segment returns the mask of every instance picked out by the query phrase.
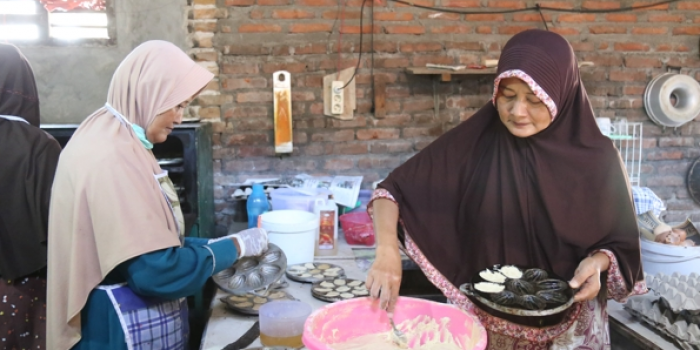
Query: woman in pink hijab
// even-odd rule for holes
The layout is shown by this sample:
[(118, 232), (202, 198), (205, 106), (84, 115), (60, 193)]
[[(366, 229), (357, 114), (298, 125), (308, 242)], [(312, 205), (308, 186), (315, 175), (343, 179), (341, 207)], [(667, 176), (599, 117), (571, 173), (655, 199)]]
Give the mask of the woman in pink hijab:
[(117, 68), (109, 88), (107, 103), (86, 119), (77, 130), (60, 156), (52, 192), (49, 225), (47, 331), (47, 342), (54, 349), (185, 349), (188, 341), (187, 305), (184, 298), (200, 290), (210, 276), (232, 265), (238, 257), (260, 255), (267, 247), (267, 235), (263, 229), (251, 229), (217, 240), (183, 238), (184, 222), (177, 197), (166, 172), (161, 170), (151, 151), (153, 144), (165, 141), (175, 125), (181, 122), (183, 110), (214, 76), (190, 59), (184, 52), (172, 44), (164, 41), (149, 41), (135, 48)]

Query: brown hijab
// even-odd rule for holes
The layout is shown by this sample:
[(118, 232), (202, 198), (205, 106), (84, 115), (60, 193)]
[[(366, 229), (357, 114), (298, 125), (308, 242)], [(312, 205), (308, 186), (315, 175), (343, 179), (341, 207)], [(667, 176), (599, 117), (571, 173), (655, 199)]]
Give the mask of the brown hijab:
[(472, 275), (484, 268), (499, 263), (535, 266), (547, 269), (566, 279), (571, 279), (580, 261), (595, 249), (607, 249), (614, 253), (629, 290), (642, 278), (639, 238), (627, 175), (618, 152), (609, 139), (602, 135), (595, 123), (593, 111), (582, 83), (574, 54), (568, 42), (557, 34), (539, 30), (529, 30), (516, 35), (504, 47), (498, 66), (499, 77), (518, 70), (523, 72), (552, 99), (551, 110), (557, 111), (549, 128), (527, 138), (514, 137), (504, 126), (493, 103), (488, 103), (473, 116), (439, 138), (390, 174), (379, 186), (389, 191), (399, 203), (400, 215), (410, 236), (433, 265), (455, 285), (470, 281)]
[(52, 243), (49, 247), (47, 323), (47, 342), (53, 349), (64, 350), (70, 348), (80, 340), (80, 313), (92, 289), (100, 283), (110, 271), (124, 261), (149, 252), (180, 245), (179, 234), (174, 217), (154, 175), (162, 172), (152, 153), (144, 148), (129, 123), (137, 124), (146, 130), (156, 116), (176, 106), (197, 93), (213, 78), (213, 74), (191, 60), (181, 49), (170, 43), (162, 41), (149, 41), (138, 46), (124, 59), (115, 72), (110, 85), (107, 102), (127, 120), (123, 122), (105, 108), (99, 109), (83, 122), (68, 143), (60, 158), (53, 189), (49, 225), (49, 236)]
[(54, 174), (60, 151), (60, 145), (52, 137), (40, 129), (39, 101), (33, 73), (28, 61), (14, 45), (0, 44), (0, 115), (5, 116), (0, 118), (0, 276), (5, 279), (14, 279), (41, 270), (46, 266), (47, 252), (46, 242), (50, 193)]

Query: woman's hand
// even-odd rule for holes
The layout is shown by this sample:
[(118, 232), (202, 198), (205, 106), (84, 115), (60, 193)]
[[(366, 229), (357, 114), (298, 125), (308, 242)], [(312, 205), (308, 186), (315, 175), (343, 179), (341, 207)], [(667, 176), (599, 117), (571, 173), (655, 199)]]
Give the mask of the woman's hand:
[(401, 258), (398, 246), (394, 245), (377, 246), (375, 260), (367, 275), (366, 282), (366, 287), (370, 292), (371, 298), (380, 298), (380, 308), (385, 309), (390, 313), (393, 312), (396, 301), (398, 297), (402, 274)]
[(604, 253), (597, 253), (592, 256), (586, 258), (582, 260), (575, 272), (575, 274), (569, 284), (572, 289), (581, 288), (574, 297), (574, 301), (577, 302), (592, 300), (597, 296), (601, 288), (600, 275), (602, 271), (607, 271), (609, 264), (609, 258)]

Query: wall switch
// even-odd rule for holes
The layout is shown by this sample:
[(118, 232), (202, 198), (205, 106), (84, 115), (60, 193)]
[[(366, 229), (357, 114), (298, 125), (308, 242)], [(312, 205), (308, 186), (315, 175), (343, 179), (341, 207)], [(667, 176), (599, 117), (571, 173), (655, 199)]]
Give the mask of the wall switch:
[(333, 81), (331, 87), (331, 114), (338, 115), (343, 114), (344, 108), (344, 93), (343, 89), (344, 83), (341, 81)]

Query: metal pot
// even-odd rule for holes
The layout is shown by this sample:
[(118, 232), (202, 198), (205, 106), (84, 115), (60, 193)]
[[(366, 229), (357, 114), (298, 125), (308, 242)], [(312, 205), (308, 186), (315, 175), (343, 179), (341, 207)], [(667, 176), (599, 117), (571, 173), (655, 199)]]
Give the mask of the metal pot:
[(700, 115), (700, 83), (691, 77), (684, 74), (666, 73), (658, 76), (651, 80), (647, 86), (644, 95), (644, 105), (648, 115), (652, 121), (661, 126), (674, 127), (680, 126), (692, 120)]
[[(538, 310), (528, 310), (516, 307), (512, 307), (500, 305), (490, 300), (489, 293), (480, 292), (474, 288), (475, 284), (484, 281), (478, 272), (471, 278), (471, 283), (462, 284), (458, 289), (480, 308), (493, 316), (501, 318), (517, 324), (539, 328), (552, 326), (560, 323), (565, 319), (567, 312), (574, 302), (573, 295), (575, 294), (573, 290), (567, 287), (563, 292), (568, 298), (568, 302), (550, 309)], [(557, 276), (548, 272), (550, 277), (563, 280)]]

